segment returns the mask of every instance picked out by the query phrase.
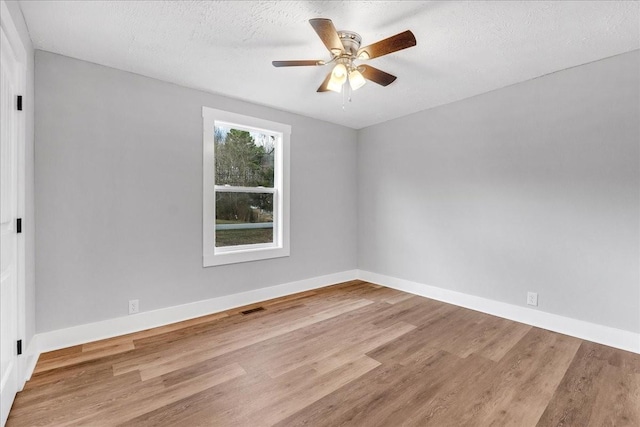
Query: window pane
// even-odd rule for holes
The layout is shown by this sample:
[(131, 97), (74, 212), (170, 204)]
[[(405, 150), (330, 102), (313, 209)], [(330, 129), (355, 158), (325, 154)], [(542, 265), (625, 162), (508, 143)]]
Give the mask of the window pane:
[(276, 143), (276, 137), (258, 132), (252, 132), (216, 125), (214, 130), (215, 142), (215, 185), (224, 185), (255, 187), (260, 186), (269, 187), (274, 187), (274, 158)]
[(216, 192), (216, 227), (215, 246), (219, 247), (266, 243), (273, 243), (273, 194), (267, 193)]

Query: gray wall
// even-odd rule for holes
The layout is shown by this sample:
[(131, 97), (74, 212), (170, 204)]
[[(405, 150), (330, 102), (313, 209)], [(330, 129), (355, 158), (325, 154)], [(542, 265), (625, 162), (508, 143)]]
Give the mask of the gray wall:
[(361, 269), (514, 304), (525, 305), (527, 291), (539, 292), (539, 310), (640, 333), (640, 207), (639, 122), (640, 67), (639, 50), (546, 76), (455, 103), (364, 129), (358, 133), (359, 231), (358, 265)]
[(23, 110), (26, 120), (25, 157), (25, 211), (23, 223), (23, 237), (25, 241), (26, 258), (25, 263), (26, 270), (25, 279), (25, 328), (24, 347), (28, 347), (35, 332), (36, 326), (35, 310), (36, 306), (35, 287), (35, 214), (34, 191), (34, 73), (35, 69), (34, 60), (34, 49), (21, 11), (17, 1), (7, 1), (6, 3), (13, 22), (17, 29), (26, 51), (27, 58), (26, 69), (26, 92), (23, 96)]
[[(141, 310), (150, 310), (357, 268), (524, 306), (527, 291), (538, 291), (540, 310), (640, 333), (640, 208), (639, 51), (627, 53), (368, 128), (358, 132), (335, 125), (151, 79), (41, 51), (36, 52), (36, 100), (37, 328), (40, 332), (126, 315), (127, 299), (140, 298)], [(210, 268), (201, 268), (201, 110), (204, 105), (292, 124), (292, 257)]]
[[(37, 330), (41, 332), (127, 315), (127, 300), (139, 298), (141, 311), (181, 304), (356, 268), (356, 131), (328, 123), (190, 89), (47, 52), (36, 51), (36, 200), (38, 233), (36, 237), (37, 256)], [(209, 268), (202, 268), (202, 105), (292, 124), (291, 151), (291, 257)]]

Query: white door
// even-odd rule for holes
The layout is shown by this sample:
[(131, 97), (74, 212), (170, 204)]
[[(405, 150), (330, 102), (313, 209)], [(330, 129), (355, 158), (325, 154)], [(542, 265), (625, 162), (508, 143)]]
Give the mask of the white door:
[(18, 338), (18, 240), (16, 226), (18, 210), (18, 159), (20, 120), (16, 106), (19, 83), (19, 65), (3, 29), (1, 35), (0, 58), (0, 206), (0, 390), (1, 399), (0, 414), (0, 426), (5, 423), (16, 393), (20, 385), (18, 379), (18, 359), (16, 349), (16, 342)]

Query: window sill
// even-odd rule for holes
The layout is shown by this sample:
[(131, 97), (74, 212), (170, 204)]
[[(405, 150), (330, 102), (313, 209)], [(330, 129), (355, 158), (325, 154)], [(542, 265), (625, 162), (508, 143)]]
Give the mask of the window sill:
[(290, 256), (289, 249), (280, 247), (281, 248), (271, 248), (249, 249), (241, 251), (226, 252), (204, 255), (203, 258), (203, 267), (217, 266), (231, 264), (255, 261), (277, 258), (286, 257)]

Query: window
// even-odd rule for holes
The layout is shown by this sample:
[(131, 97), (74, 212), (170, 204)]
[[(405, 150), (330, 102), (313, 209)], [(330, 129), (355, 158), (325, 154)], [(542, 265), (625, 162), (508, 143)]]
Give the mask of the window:
[(219, 110), (203, 107), (203, 266), (210, 266), (289, 256), (289, 141), (291, 129), (288, 125)]

